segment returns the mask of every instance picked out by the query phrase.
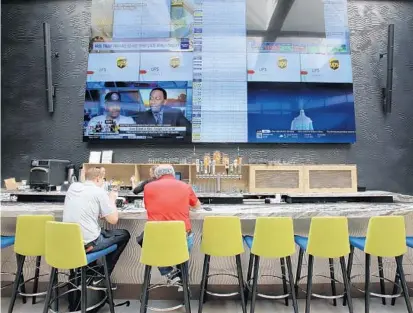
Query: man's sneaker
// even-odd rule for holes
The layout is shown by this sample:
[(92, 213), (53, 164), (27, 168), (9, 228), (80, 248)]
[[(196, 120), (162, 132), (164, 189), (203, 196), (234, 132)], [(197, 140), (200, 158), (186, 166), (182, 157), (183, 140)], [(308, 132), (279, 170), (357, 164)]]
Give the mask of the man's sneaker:
[(167, 281), (167, 285), (170, 286), (174, 286), (178, 287), (178, 291), (182, 291), (182, 280), (180, 276), (180, 271), (176, 269), (175, 269), (166, 275)]
[[(95, 290), (106, 290), (106, 283), (104, 279), (102, 278), (96, 278), (89, 287), (90, 289)], [(110, 289), (115, 290), (117, 289), (117, 285), (113, 283), (111, 283), (112, 288)]]

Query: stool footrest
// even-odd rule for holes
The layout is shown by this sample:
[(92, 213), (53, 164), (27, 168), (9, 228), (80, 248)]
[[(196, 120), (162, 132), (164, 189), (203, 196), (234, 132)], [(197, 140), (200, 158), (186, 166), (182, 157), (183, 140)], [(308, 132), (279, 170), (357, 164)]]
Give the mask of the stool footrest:
[[(102, 300), (90, 307), (87, 307), (86, 312), (87, 310), (87, 312), (95, 309), (99, 307), (104, 304), (107, 300), (107, 296), (104, 296)], [(59, 312), (56, 311), (51, 308), (51, 304), (55, 301), (56, 301), (56, 299), (52, 299), (54, 300), (50, 302), (49, 311), (49, 312), (54, 313), (81, 313), (80, 309), (79, 311), (63, 312), (59, 311)], [(64, 295), (62, 294), (59, 298)]]
[[(253, 281), (253, 277), (252, 276), (250, 280), (246, 282), (246, 287), (251, 291), (252, 284), (251, 282)], [(260, 277), (268, 277), (277, 278), (282, 280), (284, 278), (276, 275), (260, 275)], [(289, 283), (289, 281), (286, 277), (285, 279), (286, 283)]]
[(257, 296), (261, 298), (273, 300), (278, 300), (287, 298), (291, 295), (290, 294), (278, 295), (268, 295), (260, 293), (257, 293)]
[[(240, 294), (239, 292), (225, 293), (216, 293), (206, 290), (205, 291), (206, 293), (213, 296), (220, 297), (230, 297), (235, 296)], [(216, 276), (228, 276), (233, 277), (238, 279), (238, 276), (234, 274), (228, 273), (215, 273), (217, 274), (213, 274), (207, 275), (207, 279), (208, 278)]]
[[(0, 290), (2, 290), (11, 286), (13, 286), (13, 281), (8, 284), (6, 284), (0, 287)], [(0, 272), (1, 277), (3, 275), (8, 275), (13, 276), (17, 275), (15, 273), (5, 272)]]
[(114, 307), (119, 307), (127, 305), (125, 306), (128, 307), (130, 306), (130, 302), (129, 300), (127, 301), (121, 302), (117, 304), (114, 305)]
[[(257, 296), (261, 298), (273, 300), (278, 300), (288, 298), (290, 295), (290, 293), (279, 295), (270, 295), (259, 293), (257, 291)], [(246, 286), (251, 292), (252, 290), (251, 281), (253, 281), (253, 278), (251, 278), (247, 283), (246, 281)], [(270, 277), (282, 279), (284, 278), (274, 275), (262, 275), (259, 277)], [(286, 280), (287, 283), (289, 283), (289, 280)]]
[[(183, 307), (185, 307), (185, 303), (181, 303), (181, 304), (172, 307), (164, 308), (160, 308), (147, 306), (147, 309), (150, 310), (158, 312), (168, 312), (177, 310)], [(180, 284), (175, 285), (171, 285), (163, 283), (164, 284), (155, 284), (148, 287), (148, 292), (150, 292), (152, 290), (159, 288), (169, 288), (174, 287), (179, 289), (184, 287)], [(188, 292), (190, 292), (189, 289)]]
[[(384, 298), (391, 299), (400, 297), (403, 293), (401, 292), (393, 294), (378, 294), (380, 293), (369, 292), (370, 295), (376, 297), (380, 298)], [(351, 276), (350, 281), (350, 285), (357, 290), (362, 293), (365, 293), (365, 290), (362, 289), (355, 286), (351, 283), (353, 279), (354, 278), (359, 277), (364, 275), (360, 274), (357, 274), (359, 275), (355, 275)], [(392, 280), (384, 277), (380, 279), (382, 279), (398, 287), (398, 290), (402, 290), (402, 286), (398, 284), (397, 284)], [(371, 277), (381, 278), (380, 277), (380, 276), (372, 274)]]
[(216, 293), (206, 290), (206, 293), (213, 296), (220, 297), (231, 297), (237, 295), (239, 295), (239, 292), (227, 293)]
[[(333, 300), (342, 298), (346, 297), (344, 293), (339, 295), (331, 296), (324, 295), (313, 293), (311, 293), (312, 296), (316, 298), (322, 299)], [(340, 281), (332, 278), (328, 276), (317, 274), (319, 275), (313, 275), (313, 277), (322, 277), (340, 284), (342, 284), (344, 283)], [(298, 282), (299, 282), (305, 278), (309, 277), (307, 276), (303, 276), (297, 281), (297, 285), (296, 287), (306, 294), (307, 292), (305, 289), (301, 288), (298, 286)]]
[(158, 284), (150, 285), (152, 286), (148, 287), (148, 291), (149, 291), (160, 288), (170, 288), (174, 287), (177, 288), (182, 288), (182, 285), (181, 284), (173, 285), (168, 284), (164, 283), (165, 284)]
[(152, 307), (148, 306), (147, 309), (158, 312), (168, 312), (177, 310), (185, 306), (183, 305), (185, 304), (179, 304), (179, 305), (167, 308), (162, 308)]

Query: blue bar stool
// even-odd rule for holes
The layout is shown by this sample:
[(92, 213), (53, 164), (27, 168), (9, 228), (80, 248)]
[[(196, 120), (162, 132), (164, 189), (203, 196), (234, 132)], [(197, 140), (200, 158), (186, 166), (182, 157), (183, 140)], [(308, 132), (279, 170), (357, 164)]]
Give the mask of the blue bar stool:
[[(15, 236), (1, 236), (1, 249), (4, 249), (13, 246), (15, 241)], [(1, 272), (1, 275), (8, 275), (15, 276), (15, 273)], [(13, 285), (13, 283), (2, 286), (1, 289), (2, 289), (6, 288), (12, 285)], [(26, 297), (24, 296), (22, 296), (22, 302), (25, 303), (26, 303)], [(22, 290), (25, 294), (25, 288), (24, 283), (21, 287)], [(21, 281), (24, 281), (23, 272), (22, 275)]]
[[(46, 236), (45, 245), (45, 257), (47, 264), (51, 266), (51, 273), (43, 312), (47, 313), (51, 304), (57, 302), (60, 295), (56, 295), (52, 300), (53, 289), (59, 288), (57, 279), (58, 269), (71, 270), (75, 270), (80, 268), (81, 276), (81, 312), (86, 313), (87, 309), (87, 288), (86, 273), (87, 265), (100, 259), (103, 261), (104, 277), (106, 284), (107, 301), (109, 305), (110, 313), (114, 313), (114, 307), (112, 289), (110, 278), (108, 271), (106, 256), (117, 249), (117, 245), (113, 245), (103, 250), (86, 254), (83, 242), (83, 238), (79, 224), (56, 222), (47, 222), (45, 229)], [(75, 288), (66, 292), (65, 294), (79, 289), (75, 285)]]
[(15, 240), (15, 236), (1, 236), (1, 249), (7, 248), (8, 247), (14, 245)]
[(405, 278), (402, 262), (403, 255), (407, 252), (405, 228), (405, 224), (404, 217), (400, 216), (381, 216), (377, 217), (372, 217), (369, 221), (366, 237), (350, 237), (351, 251), (348, 263), (348, 276), (351, 280), (351, 272), (354, 249), (355, 248), (365, 252), (365, 313), (368, 313), (370, 309), (370, 295), (381, 297), (386, 296), (382, 294), (374, 294), (370, 292), (370, 274), (371, 256), (382, 257), (394, 257), (397, 265), (397, 277), (400, 279), (408, 312), (412, 313), (412, 307), (410, 302), (407, 284)]
[[(394, 307), (397, 297), (398, 297), (397, 295), (399, 292), (399, 283), (400, 277), (398, 272), (396, 272), (395, 282), (394, 284), (394, 288), (392, 294), (394, 296), (392, 299), (392, 303), (391, 303)], [(409, 248), (413, 248), (413, 237), (406, 237), (406, 244)]]

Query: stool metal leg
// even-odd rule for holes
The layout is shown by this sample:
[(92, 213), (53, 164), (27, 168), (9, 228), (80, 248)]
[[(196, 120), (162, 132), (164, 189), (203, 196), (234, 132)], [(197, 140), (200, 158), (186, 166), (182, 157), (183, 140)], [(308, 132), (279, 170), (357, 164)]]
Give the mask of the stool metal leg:
[[(23, 272), (22, 270), (21, 278), (20, 283), (21, 281), (21, 288), (20, 286), (21, 291), (25, 294), (26, 292), (25, 283), (24, 283), (25, 281)], [(23, 304), (26, 304), (26, 296), (22, 296), (22, 300)]]
[(206, 294), (208, 279), (209, 269), (210, 257), (209, 255), (205, 255), (204, 257), (204, 261), (202, 274), (201, 283), (199, 302), (198, 313), (202, 313), (203, 308), (203, 304), (205, 303), (206, 298)]
[(253, 276), (252, 290), (252, 294), (251, 303), (250, 313), (254, 313), (255, 309), (256, 300), (257, 296), (257, 289), (259, 270), (259, 264), (260, 260), (259, 256), (254, 256)]
[(188, 263), (190, 262), (186, 262), (181, 265), (182, 274), (182, 279), (183, 289), (184, 299), (185, 309), (186, 313), (191, 313), (190, 299), (189, 290), (189, 278)]
[[(329, 281), (331, 282), (332, 294), (334, 296), (336, 296), (335, 276), (334, 269), (334, 260), (333, 258), (329, 258), (329, 262), (330, 276), (331, 280)], [(337, 299), (333, 299), (333, 305), (336, 306), (337, 306)]]
[(251, 252), (250, 254), (248, 266), (247, 277), (246, 281), (245, 296), (245, 300), (247, 304), (249, 297), (249, 284), (251, 280), (253, 266), (254, 264), (254, 256)]
[(13, 286), (12, 293), (8, 310), (8, 313), (12, 313), (17, 295), (18, 293), (19, 286), (22, 279), (23, 268), (25, 260), (25, 256), (20, 255), (16, 254), (17, 260), (17, 271), (14, 282)]
[(151, 266), (146, 265), (145, 268), (144, 279), (144, 283), (142, 288), (141, 301), (140, 313), (145, 313), (147, 312), (147, 308), (149, 295), (149, 290), (151, 275)]
[(288, 278), (290, 286), (290, 291), (292, 299), (293, 309), (294, 309), (294, 313), (298, 313), (298, 306), (295, 292), (294, 287), (294, 280), (292, 272), (292, 265), (291, 258), (289, 255), (286, 259), (288, 275)]
[[(67, 286), (68, 288), (67, 292), (68, 291), (69, 291), (74, 287), (70, 284), (75, 281), (75, 277), (76, 273), (75, 270), (71, 269), (70, 272), (69, 278), (69, 282)], [(69, 308), (69, 312), (70, 312), (74, 311), (73, 306), (73, 302), (74, 304), (75, 298), (73, 292), (69, 292), (68, 294)]]
[[(76, 311), (79, 310), (80, 310), (81, 296), (81, 292), (76, 294), (75, 293), (75, 298), (74, 307)], [(76, 269), (76, 277), (75, 282), (76, 286), (81, 286), (81, 268), (77, 268), (79, 269)]]
[[(399, 291), (399, 286), (398, 286), (400, 278), (399, 274), (396, 268), (396, 271), (394, 283), (392, 294), (394, 297)], [(397, 298), (395, 296), (391, 301), (391, 305), (394, 306)]]
[[(350, 253), (348, 258), (347, 273), (348, 280), (350, 285), (351, 285), (351, 274), (353, 262), (354, 254), (354, 246), (350, 246)], [(347, 295), (345, 294), (343, 298), (343, 306), (346, 306), (347, 302)]]
[[(380, 283), (381, 294), (384, 295), (386, 294), (385, 287), (384, 273), (383, 268), (383, 261), (382, 257), (378, 257), (378, 267), (379, 271)], [(386, 305), (386, 298), (384, 297), (382, 297), (382, 304), (385, 305)]]
[(108, 301), (110, 312), (111, 313), (115, 313), (114, 307), (113, 294), (110, 276), (108, 269), (107, 258), (105, 255), (103, 258), (103, 265), (105, 277), (106, 287), (108, 297)]
[[(36, 294), (38, 290), (38, 285), (40, 270), (41, 260), (41, 256), (38, 256), (36, 259), (36, 264), (34, 280), (33, 289), (33, 294)], [(36, 296), (33, 296), (32, 300), (32, 304), (36, 304)]]
[[(280, 263), (281, 267), (282, 277), (283, 286), (284, 294), (288, 294), (287, 282), (286, 275), (285, 264), (285, 260), (284, 258), (280, 258)], [(288, 301), (288, 297), (287, 297), (283, 300), (285, 300), (285, 305), (287, 306), (289, 305)]]
[(412, 313), (412, 306), (410, 302), (408, 287), (406, 281), (403, 267), (402, 263), (402, 259), (399, 255), (399, 257), (396, 257), (397, 269), (397, 270), (399, 274), (401, 284), (405, 300), (408, 312), (408, 313)]
[(44, 306), (43, 313), (48, 313), (50, 304), (50, 301), (52, 297), (54, 282), (55, 282), (55, 278), (57, 271), (57, 269), (53, 268), (51, 268), (49, 283), (46, 295), (45, 302)]
[(309, 255), (308, 262), (308, 271), (307, 282), (306, 306), (305, 313), (310, 313), (310, 305), (312, 294), (312, 283), (313, 273), (314, 257), (311, 255)]
[(295, 284), (295, 289), (296, 297), (298, 297), (298, 282), (300, 281), (301, 275), (302, 264), (303, 262), (304, 251), (301, 247), (299, 251), (299, 252), (297, 268)]
[(236, 257), (237, 271), (239, 285), (239, 289), (241, 300), (241, 304), (243, 313), (246, 313), (246, 304), (244, 294), (244, 283), (242, 269), (241, 259), (241, 255), (237, 255)]
[[(27, 293), (26, 292), (24, 281), (25, 281), (24, 278), (23, 272), (22, 270), (21, 277), (21, 281), (20, 279), (21, 284), (20, 288), (23, 293)], [(22, 296), (22, 303), (25, 304), (26, 304), (26, 296)], [(19, 256), (18, 254), (14, 255), (16, 256), (16, 264), (18, 264), (19, 260)]]
[(208, 290), (209, 277), (210, 265), (210, 258), (212, 257), (208, 256), (207, 267), (206, 276), (205, 289), (204, 294), (204, 298), (203, 303), (205, 303), (207, 301), (208, 297), (208, 295), (206, 291)]
[(370, 303), (370, 273), (371, 259), (370, 255), (366, 253), (365, 256), (365, 313), (369, 313)]
[(81, 268), (81, 313), (86, 313), (87, 307), (87, 289), (86, 272), (86, 268), (85, 266)]
[(55, 312), (58, 312), (59, 310), (59, 291), (58, 284), (59, 286), (58, 275), (58, 271), (56, 271), (55, 279), (54, 284), (54, 300), (55, 298), (54, 304), (54, 308)]
[(349, 313), (353, 313), (353, 306), (351, 294), (351, 288), (347, 274), (346, 266), (344, 257), (340, 257), (340, 263), (342, 271), (344, 286), (344, 290), (345, 296), (347, 299), (349, 311)]

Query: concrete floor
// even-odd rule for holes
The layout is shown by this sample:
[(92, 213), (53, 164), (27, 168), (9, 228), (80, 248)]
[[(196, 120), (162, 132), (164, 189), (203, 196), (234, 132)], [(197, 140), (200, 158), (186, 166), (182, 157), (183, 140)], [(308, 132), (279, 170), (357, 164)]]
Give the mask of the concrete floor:
[[(243, 313), (240, 304), (236, 301), (209, 301), (204, 306), (203, 313), (213, 313), (217, 312), (222, 313)], [(292, 306), (286, 307), (283, 303), (274, 301), (258, 300), (255, 311), (257, 313), (264, 313), (273, 312), (282, 313), (293, 312)], [(341, 305), (335, 307), (327, 301), (321, 300), (312, 300), (311, 312), (316, 313), (348, 313), (348, 308)], [(390, 305), (382, 306), (380, 299), (372, 299), (370, 312), (374, 313), (407, 312), (404, 301), (399, 299), (394, 307)], [(13, 313), (39, 313), (43, 312), (43, 301), (33, 306), (29, 302), (24, 304), (19, 300), (17, 300)], [(129, 307), (124, 306), (115, 308), (116, 313), (136, 313), (139, 309), (139, 302), (133, 299)], [(354, 299), (354, 313), (360, 313), (364, 312), (364, 301), (361, 299)], [(1, 312), (7, 312), (9, 302), (9, 298), (1, 298)], [(153, 305), (159, 307), (164, 307), (169, 305), (168, 301), (155, 301)], [(198, 301), (191, 301), (192, 306), (191, 308), (194, 313), (198, 311)], [(305, 305), (305, 301), (301, 300), (298, 302), (300, 312), (304, 312)], [(106, 306), (99, 311), (99, 313), (109, 313), (109, 308)], [(173, 312), (184, 312), (183, 308)], [(176, 305), (176, 303), (170, 303), (170, 305)], [(62, 307), (64, 313), (66, 307)], [(249, 311), (249, 307), (246, 309)]]

